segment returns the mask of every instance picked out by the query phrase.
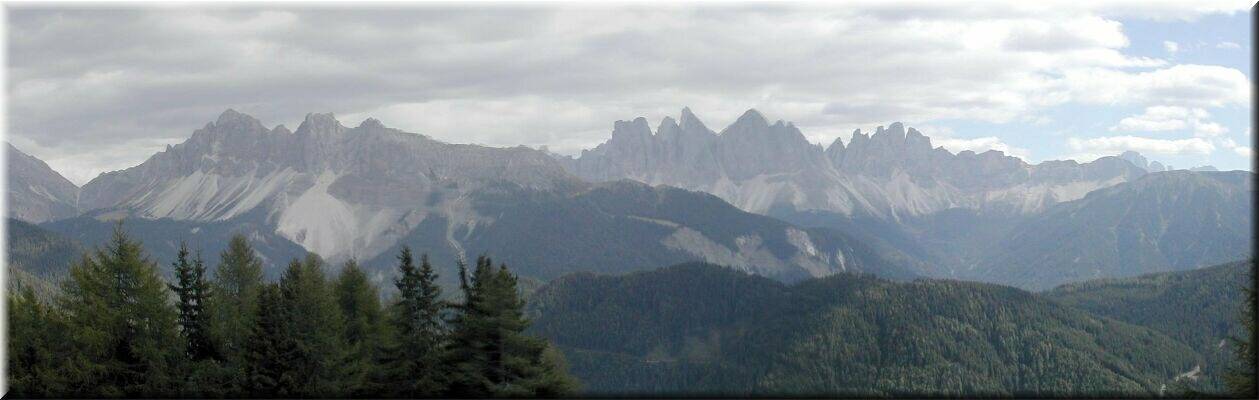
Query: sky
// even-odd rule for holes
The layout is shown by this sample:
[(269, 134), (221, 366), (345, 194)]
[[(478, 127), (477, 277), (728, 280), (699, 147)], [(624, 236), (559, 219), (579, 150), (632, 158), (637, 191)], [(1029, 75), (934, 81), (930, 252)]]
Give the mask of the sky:
[(331, 112), (348, 127), (372, 116), (393, 127), (456, 143), (540, 147), (562, 154), (577, 154), (608, 139), (614, 122), (644, 116), (654, 124), (687, 106), (717, 132), (752, 107), (771, 120), (793, 121), (811, 141), (824, 144), (900, 120), (951, 151), (997, 149), (1034, 163), (1058, 158), (1086, 161), (1131, 150), (1179, 169), (1210, 164), (1224, 170), (1251, 169), (1251, 18), (1246, 1), (950, 2), (512, 4), (500, 3), (359, 6), (282, 4), (270, 6), (6, 5), (6, 139), (80, 185), (102, 173), (137, 165), (167, 145), (179, 143), (229, 107), (254, 116), (267, 125), (297, 126), (308, 112)]

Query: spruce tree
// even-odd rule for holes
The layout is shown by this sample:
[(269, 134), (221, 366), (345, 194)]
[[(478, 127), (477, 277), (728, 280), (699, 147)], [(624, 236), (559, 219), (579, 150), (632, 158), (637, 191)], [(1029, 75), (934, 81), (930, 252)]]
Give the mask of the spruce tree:
[(460, 277), (460, 287), (463, 297), (453, 308), (455, 312), (450, 321), (449, 349), (444, 355), (444, 362), (450, 370), (448, 389), (448, 394), (457, 397), (472, 397), (479, 398), (491, 396), (494, 384), (489, 377), (490, 361), (488, 356), (492, 327), (490, 323), (490, 316), (481, 295), (482, 287), (489, 279), (489, 258), (482, 256), (477, 259), (473, 270), (470, 275), (467, 265), (461, 261), (458, 265)]
[(259, 289), (257, 321), (248, 332), (248, 340), (244, 343), (242, 356), (243, 364), (242, 395), (250, 397), (259, 398), (290, 397), (296, 394), (298, 384), (294, 380), (291, 369), (298, 351), (295, 341), (287, 335), (287, 318), (281, 292), (277, 284), (268, 284)]
[[(529, 323), (523, 312), (525, 302), (520, 296), (516, 278), (505, 265), (495, 268), (489, 257), (479, 257), (470, 279), (464, 279), (464, 298), (452, 323), (452, 348), (447, 359), (454, 367), (451, 389), (451, 395), (463, 397), (531, 397), (562, 396), (570, 394), (576, 389), (576, 383), (564, 370), (563, 362), (544, 340), (524, 335)], [(467, 276), (465, 267), (461, 265), (461, 276)]]
[(347, 347), (346, 373), (345, 380), (348, 389), (352, 394), (378, 394), (381, 387), (371, 384), (377, 375), (376, 366), (383, 350), (386, 326), (378, 292), (365, 273), (354, 260), (350, 260), (344, 266), (336, 282), (335, 293), (338, 304), (345, 321), (344, 337)]
[(390, 321), (397, 338), (387, 361), (385, 382), (390, 389), (390, 394), (405, 397), (431, 397), (439, 395), (445, 391), (448, 378), (447, 368), (441, 361), (446, 341), (445, 332), (441, 316), (443, 305), (440, 300), (441, 289), (436, 283), (437, 276), (426, 255), (421, 255), (421, 265), (417, 270), (409, 247), (403, 247), (398, 257), (400, 277), (394, 282), (399, 291), (398, 301), (391, 306)]
[(173, 376), (183, 358), (176, 322), (177, 312), (168, 302), (169, 291), (158, 275), (156, 264), (148, 259), (141, 245), (126, 235), (120, 222), (116, 227), (110, 244), (71, 266), (70, 276), (63, 289), (60, 306), (65, 312), (68, 330), (78, 351), (78, 359), (66, 360), (72, 369), (87, 372), (76, 376), (70, 391), (61, 395), (104, 397), (128, 396), (135, 397), (170, 396), (177, 390), (179, 377)]
[(211, 295), (210, 286), (205, 275), (205, 266), (199, 254), (190, 262), (189, 251), (185, 242), (181, 242), (177, 255), (177, 259), (173, 264), (177, 284), (168, 285), (178, 297), (178, 304), (180, 332), (186, 343), (186, 353), (191, 360), (198, 361), (212, 358), (216, 356), (209, 334), (209, 314), (207, 310), (207, 304)]

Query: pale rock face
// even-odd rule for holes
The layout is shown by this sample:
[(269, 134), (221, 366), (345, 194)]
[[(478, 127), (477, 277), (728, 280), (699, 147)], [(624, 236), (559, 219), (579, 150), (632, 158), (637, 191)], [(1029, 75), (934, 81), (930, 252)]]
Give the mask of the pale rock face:
[(78, 204), (79, 188), (71, 182), (50, 168), (44, 161), (24, 153), (6, 142), (7, 206), (7, 217), (13, 218), (33, 223), (39, 223), (76, 216), (78, 212)]
[(253, 117), (228, 110), (212, 123), (195, 132), (189, 140), (157, 154), (139, 166), (104, 174), (84, 186), (81, 201), (85, 209), (118, 209), (143, 218), (167, 218), (198, 221), (224, 221), (262, 207), (283, 236), (331, 260), (371, 257), (384, 250), (430, 214), (469, 208), (457, 206), (467, 193), (490, 184), (511, 184), (537, 190), (566, 190), (579, 184), (545, 153), (523, 147), (503, 149), (441, 143), (423, 136), (391, 129), (371, 118), (354, 128), (344, 127), (331, 114), (309, 114), (295, 132), (281, 126), (269, 130)]
[(1054, 204), (1077, 199), (1092, 190), (1133, 179), (1145, 173), (1144, 167), (1137, 168), (1112, 156), (1091, 163), (1053, 162), (1031, 165), (997, 151), (952, 153), (940, 147), (932, 147), (930, 138), (897, 122), (868, 135), (857, 130), (847, 145), (837, 139), (827, 149), (810, 143), (792, 124), (779, 121), (771, 125), (759, 112), (751, 109), (719, 134), (707, 129), (688, 109), (683, 109), (680, 124), (667, 117), (653, 134), (644, 118), (615, 124), (611, 140), (575, 158), (559, 158), (570, 171), (585, 179), (596, 181), (632, 179), (651, 184), (664, 184), (711, 193), (747, 211), (764, 213), (775, 207), (788, 206), (798, 210), (819, 210), (849, 215), (862, 214), (893, 220), (961, 207), (1000, 213), (1028, 214), (1039, 212)]
[(666, 247), (685, 252), (710, 263), (727, 266), (750, 273), (768, 276), (782, 276), (800, 270), (809, 276), (820, 277), (831, 275), (845, 270), (844, 259), (841, 250), (832, 255), (818, 250), (807, 232), (794, 228), (787, 228), (785, 232), (789, 243), (797, 248), (790, 258), (785, 260), (774, 255), (759, 235), (743, 235), (735, 239), (735, 247), (731, 248), (711, 240), (702, 233), (688, 227), (680, 227), (660, 242)]

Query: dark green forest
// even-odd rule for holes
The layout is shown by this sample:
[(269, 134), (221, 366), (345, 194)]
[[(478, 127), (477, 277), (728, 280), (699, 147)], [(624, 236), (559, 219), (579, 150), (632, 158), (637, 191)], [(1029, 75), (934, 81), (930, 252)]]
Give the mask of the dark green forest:
[(1254, 263), (1252, 259), (1189, 271), (1150, 274), (1130, 278), (1106, 279), (1063, 285), (1045, 293), (1046, 296), (1063, 304), (1082, 309), (1097, 315), (1151, 328), (1190, 346), (1200, 354), (1199, 373), (1186, 375), (1177, 379), (1177, 384), (1203, 392), (1217, 392), (1224, 389), (1226, 373), (1235, 363), (1234, 346), (1229, 345), (1231, 340), (1244, 334), (1243, 326), (1237, 322), (1245, 319), (1238, 313), (1246, 302), (1246, 291), (1252, 284)]
[[(530, 309), (536, 317), (532, 330), (563, 348), (573, 371), (591, 393), (629, 396), (656, 393), (723, 396), (767, 392), (787, 396), (1136, 396), (1181, 395), (1174, 378), (1192, 370), (1203, 358), (1195, 349), (1157, 330), (1091, 314), (1012, 287), (967, 282), (930, 280), (895, 282), (862, 275), (843, 274), (790, 285), (712, 265), (686, 264), (654, 271), (619, 276), (573, 275), (553, 282), (535, 294)], [(1220, 307), (1239, 319), (1239, 307)], [(1229, 393), (1218, 389), (1204, 392), (1216, 396)], [(594, 333), (583, 326), (604, 327)]]
[(383, 303), (376, 287), (352, 260), (333, 278), (324, 273), (330, 268), (315, 254), (291, 261), (277, 280), (264, 280), (261, 261), (243, 236), (234, 236), (220, 254), (212, 277), (201, 254), (181, 245), (172, 266), (174, 278), (165, 280), (141, 243), (129, 237), (119, 224), (109, 244), (77, 258), (59, 280), (59, 289), (39, 295), (33, 285), (23, 285), (8, 294), (8, 396), (23, 397), (552, 397), (574, 394), (579, 384), (567, 375), (564, 358), (544, 340), (524, 333), (529, 325), (515, 275), (503, 264), (496, 265), (487, 257), (478, 258), (473, 266), (459, 265), (459, 301), (444, 301), (433, 266), (422, 255), (418, 263), (405, 247), (397, 255), (397, 295)]
[(24, 221), (8, 218), (6, 222), (7, 253), (6, 255), (7, 291), (12, 292), (19, 288), (29, 288), (37, 296), (44, 299), (50, 298), (56, 291), (55, 285), (51, 283), (63, 278), (71, 261), (84, 251), (82, 247), (74, 241)]

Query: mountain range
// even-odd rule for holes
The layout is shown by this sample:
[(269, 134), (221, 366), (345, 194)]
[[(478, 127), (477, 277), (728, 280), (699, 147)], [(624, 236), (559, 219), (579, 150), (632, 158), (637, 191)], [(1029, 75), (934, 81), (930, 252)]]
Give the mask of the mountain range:
[(1194, 268), (1250, 256), (1252, 172), (1162, 171), (1134, 153), (1089, 162), (1053, 161), (1031, 164), (997, 151), (954, 153), (934, 145), (921, 132), (897, 123), (825, 147), (811, 143), (791, 122), (773, 122), (751, 109), (719, 133), (707, 128), (688, 108), (676, 119), (666, 118), (652, 131), (645, 118), (615, 122), (610, 140), (573, 158), (525, 147), (503, 148), (448, 143), (391, 128), (372, 118), (351, 129), (328, 114), (308, 114), (295, 131), (281, 125), (269, 128), (253, 117), (229, 109), (189, 137), (131, 168), (102, 174), (79, 189), (40, 161), (9, 147), (9, 217), (33, 223), (90, 247), (103, 242), (119, 218), (145, 242), (162, 265), (168, 263), (181, 240), (213, 256), (228, 236), (240, 232), (252, 238), (272, 272), (293, 256), (312, 251), (335, 264), (353, 258), (375, 271), (376, 282), (386, 282), (399, 247), (406, 245), (433, 256), (447, 284), (453, 284), (455, 262), (485, 253), (508, 262), (525, 278), (544, 282), (575, 271), (622, 273), (690, 261), (705, 261), (790, 282), (844, 272), (866, 272), (889, 278), (941, 277), (988, 281), (1038, 290), (1085, 279)]
[(895, 220), (958, 208), (978, 209), (998, 213), (1027, 214), (1041, 211), (1055, 204), (1080, 198), (1092, 190), (1124, 182), (1145, 174), (1146, 170), (1116, 157), (1105, 157), (1083, 165), (1072, 161), (1053, 161), (1032, 165), (993, 149), (979, 154), (966, 150), (955, 155), (942, 147), (933, 147), (930, 138), (900, 123), (878, 128), (871, 136), (856, 130), (847, 146), (839, 138), (826, 148), (810, 143), (795, 125), (780, 120), (772, 124), (756, 110), (749, 110), (718, 134), (707, 127), (687, 108), (677, 121), (667, 116), (653, 133), (645, 118), (615, 122), (610, 140), (576, 157), (560, 157), (573, 174), (592, 181), (631, 179), (712, 193), (741, 208), (763, 214), (776, 207), (790, 207), (797, 211), (822, 211)]
[(507, 149), (443, 143), (424, 136), (388, 128), (373, 118), (349, 129), (328, 114), (309, 114), (295, 131), (280, 125), (269, 129), (253, 118), (230, 109), (179, 145), (170, 146), (137, 166), (100, 175), (78, 190), (78, 206), (86, 211), (78, 216), (44, 223), (44, 227), (91, 245), (104, 242), (117, 219), (124, 219), (160, 260), (167, 263), (181, 240), (212, 255), (231, 233), (244, 233), (260, 244), (258, 249), (273, 271), (299, 251), (312, 251), (335, 263), (353, 258), (376, 268), (378, 281), (384, 281), (400, 245), (409, 245), (434, 257), (448, 283), (453, 283), (455, 262), (484, 253), (506, 258), (523, 277), (544, 280), (577, 270), (624, 272), (691, 260), (709, 261), (790, 281), (844, 271), (866, 271), (907, 279), (923, 267), (891, 248), (865, 244), (836, 231), (802, 228), (735, 208), (706, 193), (628, 182), (587, 183), (566, 172), (560, 163), (542, 151), (521, 147)]

